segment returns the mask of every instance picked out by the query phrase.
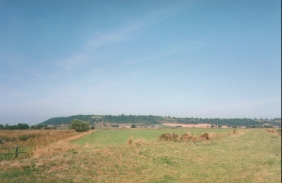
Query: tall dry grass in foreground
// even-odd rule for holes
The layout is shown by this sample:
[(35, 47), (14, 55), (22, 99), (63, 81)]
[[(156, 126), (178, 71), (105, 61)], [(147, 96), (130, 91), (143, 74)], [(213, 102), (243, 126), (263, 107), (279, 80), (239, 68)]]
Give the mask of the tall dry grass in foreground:
[(53, 142), (55, 142), (59, 140), (69, 138), (78, 134), (73, 130), (1, 130), (0, 133), (0, 138), (1, 142), (0, 142), (2, 146), (9, 146), (17, 144), (21, 146), (44, 146), (48, 145)]
[[(59, 150), (66, 150), (72, 148), (72, 145), (68, 144), (67, 141), (75, 140), (79, 138), (93, 132), (91, 131), (84, 133), (78, 133), (73, 130), (0, 130), (0, 136), (1, 144), (0, 148), (14, 147), (17, 145), (24, 148), (25, 154), (20, 154), (18, 158), (25, 158), (33, 156), (38, 158), (40, 155), (44, 155), (51, 154)], [(10, 155), (8, 159), (12, 159), (14, 156)], [(6, 153), (2, 151), (1, 153)], [(13, 152), (12, 150), (8, 152)]]
[(67, 136), (67, 138), (56, 139), (58, 140), (45, 146), (36, 146), (36, 149), (33, 151), (32, 156), (35, 157), (46, 156), (51, 155), (57, 152), (61, 152), (60, 153), (68, 151), (77, 147), (76, 145), (68, 143), (71, 141), (76, 140), (86, 135), (93, 133), (93, 131), (94, 130), (82, 133), (80, 133), (74, 132), (71, 136)]

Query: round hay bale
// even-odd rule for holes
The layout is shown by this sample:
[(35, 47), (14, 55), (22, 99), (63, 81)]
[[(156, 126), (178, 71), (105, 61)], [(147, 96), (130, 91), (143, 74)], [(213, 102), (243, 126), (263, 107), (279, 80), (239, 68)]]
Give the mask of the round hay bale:
[(203, 133), (201, 134), (200, 134), (199, 138), (203, 140), (209, 140), (209, 134), (207, 133)]
[(194, 134), (193, 134), (189, 132), (182, 134), (181, 139), (181, 140), (186, 141), (193, 141), (195, 138)]
[(173, 141), (178, 140), (178, 134), (172, 133), (163, 133), (165, 134), (161, 134), (161, 137), (160, 135), (159, 140), (164, 141)]
[(213, 132), (209, 134), (208, 135), (209, 139), (214, 138), (220, 137), (221, 135), (222, 134), (218, 134)]

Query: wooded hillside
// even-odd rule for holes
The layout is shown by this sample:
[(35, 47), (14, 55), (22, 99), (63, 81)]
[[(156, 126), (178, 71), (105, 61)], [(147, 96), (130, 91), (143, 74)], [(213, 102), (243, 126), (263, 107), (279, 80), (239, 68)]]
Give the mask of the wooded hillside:
[(159, 116), (147, 115), (126, 115), (122, 114), (117, 116), (113, 115), (77, 115), (66, 117), (57, 117), (49, 119), (39, 124), (40, 125), (53, 125), (70, 124), (73, 119), (77, 119), (88, 122), (92, 125), (95, 125), (95, 123), (100, 123), (100, 122), (116, 124), (126, 123), (135, 124), (143, 124), (145, 125), (160, 124), (164, 122), (177, 123), (189, 124), (193, 124), (208, 123), (214, 125), (219, 125), (224, 126), (222, 125), (233, 126), (239, 126), (256, 127), (261, 126), (266, 123), (276, 126), (281, 126), (281, 122), (277, 122), (277, 119), (264, 119), (266, 120), (261, 119), (259, 120), (255, 119), (243, 118), (244, 119), (238, 118), (227, 119), (223, 118), (179, 118), (167, 116), (163, 117)]

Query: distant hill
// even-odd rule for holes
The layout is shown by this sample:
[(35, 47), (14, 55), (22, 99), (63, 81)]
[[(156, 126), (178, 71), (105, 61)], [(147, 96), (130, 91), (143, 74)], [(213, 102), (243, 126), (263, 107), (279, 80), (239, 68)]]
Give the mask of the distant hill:
[(245, 118), (242, 119), (238, 118), (227, 119), (223, 118), (185, 118), (165, 117), (149, 115), (124, 115), (122, 114), (117, 116), (113, 115), (75, 115), (67, 117), (57, 117), (49, 119), (37, 125), (53, 125), (70, 124), (73, 119), (77, 119), (89, 122), (92, 125), (103, 122), (104, 123), (117, 124), (121, 124), (128, 123), (148, 125), (159, 124), (167, 122), (172, 123), (195, 124), (207, 123), (214, 125), (240, 126), (257, 127), (261, 126), (266, 123), (276, 126), (281, 126), (281, 119), (263, 120), (256, 120)]
[(95, 115), (72, 115), (74, 116), (64, 117), (57, 117), (51, 118), (43, 122), (38, 124), (39, 125), (54, 125), (69, 124), (71, 123), (73, 119), (77, 119), (90, 122), (91, 123), (92, 123), (96, 120)]
[(39, 125), (54, 125), (69, 124), (71, 123), (73, 119), (77, 119), (89, 122), (91, 124), (93, 124), (101, 122), (118, 124), (121, 123), (136, 123), (148, 125), (155, 124), (160, 124), (160, 121), (164, 119), (163, 117), (148, 115), (150, 116), (140, 115), (137, 116), (133, 115), (123, 115), (123, 114), (118, 116), (106, 115), (77, 115), (66, 117), (57, 117), (49, 119), (43, 122), (38, 124)]

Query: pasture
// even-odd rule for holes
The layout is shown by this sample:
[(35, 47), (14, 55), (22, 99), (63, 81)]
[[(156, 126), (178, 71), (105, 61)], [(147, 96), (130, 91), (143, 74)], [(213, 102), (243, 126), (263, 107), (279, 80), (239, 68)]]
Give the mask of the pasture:
[(200, 134), (205, 132), (222, 133), (231, 131), (231, 129), (181, 129), (183, 128), (177, 129), (170, 128), (166, 129), (122, 129), (100, 130), (96, 130), (94, 134), (93, 132), (92, 134), (79, 139), (73, 143), (83, 145), (88, 144), (92, 144), (98, 146), (96, 147), (103, 146), (107, 146), (126, 145), (126, 143), (129, 138), (142, 140), (148, 142), (152, 142), (156, 141), (161, 134), (170, 132), (173, 133), (182, 134), (188, 131), (192, 131), (195, 134)]
[[(51, 151), (31, 156), (31, 157), (0, 162), (0, 182), (45, 182), (133, 182), (155, 183), (186, 182), (227, 182), (231, 183), (244, 182), (256, 182), (275, 183), (281, 182), (281, 138), (278, 134), (270, 133), (263, 129), (255, 129), (237, 130), (236, 133), (230, 133), (231, 129), (181, 129), (147, 130), (132, 129), (128, 130), (97, 130), (71, 142), (56, 143), (50, 144), (47, 148)], [(180, 135), (188, 131), (197, 134), (207, 132), (214, 135), (210, 140), (190, 142), (158, 141), (158, 137), (163, 133), (172, 132), (176, 133)], [(128, 143), (128, 139), (132, 139), (132, 143)]]

